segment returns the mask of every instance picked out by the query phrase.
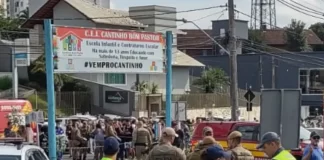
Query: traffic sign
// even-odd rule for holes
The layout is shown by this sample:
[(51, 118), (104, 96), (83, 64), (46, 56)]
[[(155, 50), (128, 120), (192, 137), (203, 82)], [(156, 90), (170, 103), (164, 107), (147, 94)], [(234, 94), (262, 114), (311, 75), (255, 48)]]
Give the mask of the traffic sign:
[(249, 89), (244, 96), (248, 102), (250, 102), (255, 98), (255, 94), (250, 90), (252, 89)]

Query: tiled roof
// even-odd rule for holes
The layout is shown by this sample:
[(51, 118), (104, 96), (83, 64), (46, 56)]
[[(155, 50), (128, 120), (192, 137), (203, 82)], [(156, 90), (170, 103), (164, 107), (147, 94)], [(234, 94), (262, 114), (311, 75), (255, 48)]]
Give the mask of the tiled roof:
[[(263, 33), (265, 44), (272, 45), (281, 45), (286, 44), (285, 34), (285, 30), (283, 29), (278, 29), (276, 30), (268, 30), (263, 32)], [(317, 35), (311, 30), (305, 30), (305, 34), (307, 39), (307, 43), (311, 45), (323, 44), (323, 43)]]
[(172, 66), (185, 66), (189, 67), (187, 66), (197, 67), (201, 67), (206, 66), (195, 59), (189, 56), (185, 53), (182, 52), (177, 49), (174, 48), (172, 54), (173, 55), (172, 60)]
[[(213, 42), (201, 31), (196, 29), (183, 29), (182, 31), (188, 33), (185, 35), (178, 35), (177, 41), (178, 47), (178, 48), (183, 49), (190, 49), (197, 48), (195, 49), (204, 48), (212, 48), (212, 46)], [(286, 44), (286, 41), (284, 37), (285, 33), (285, 29), (279, 29), (277, 30), (268, 30), (263, 32), (265, 44), (270, 45), (282, 45)], [(312, 45), (323, 44), (323, 43), (315, 33), (311, 30), (305, 30), (306, 35), (308, 44)], [(212, 30), (203, 30), (205, 31), (210, 35), (212, 36)]]
[[(79, 11), (81, 13), (86, 17), (90, 19), (95, 23), (107, 24), (112, 25), (122, 26), (137, 27), (145, 27), (147, 26), (139, 22), (128, 17), (128, 12), (119, 10), (109, 9), (104, 8), (85, 0), (48, 0), (43, 6), (22, 25), (22, 28), (33, 28), (34, 25), (44, 23), (40, 20), (34, 20), (36, 19), (40, 19), (53, 18), (53, 9), (60, 1), (64, 1), (72, 7)], [(113, 17), (111, 18), (104, 18), (92, 19), (96, 17)], [(72, 18), (67, 15), (66, 18)]]
[[(182, 49), (183, 48), (189, 49), (190, 48), (212, 48), (212, 44), (213, 44), (212, 40), (205, 35), (201, 30), (191, 29), (181, 29), (182, 31), (188, 33), (184, 35), (177, 35), (177, 40), (178, 48)], [(212, 36), (212, 30), (203, 30), (206, 32), (211, 36)]]

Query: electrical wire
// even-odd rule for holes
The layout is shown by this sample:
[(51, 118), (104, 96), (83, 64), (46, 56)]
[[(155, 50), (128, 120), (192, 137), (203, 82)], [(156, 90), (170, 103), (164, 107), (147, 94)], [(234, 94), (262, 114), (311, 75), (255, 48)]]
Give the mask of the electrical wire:
[[(154, 14), (149, 14), (151, 15), (145, 14), (133, 16), (117, 16), (111, 17), (113, 16), (107, 17), (101, 17), (83, 18), (52, 18), (52, 20), (85, 20), (102, 19), (106, 19), (123, 18), (143, 18), (153, 16), (161, 15), (174, 14), (185, 13), (199, 11), (207, 10), (212, 9), (226, 7), (226, 5), (221, 5), (217, 6), (214, 6), (202, 8), (191, 9), (189, 10), (178, 11), (174, 12), (175, 11), (170, 12), (166, 12)], [(46, 20), (44, 19), (30, 18), (27, 20)], [(23, 20), (25, 20), (24, 18)]]
[(302, 7), (308, 9), (306, 10), (314, 11), (312, 12), (316, 13), (320, 15), (324, 15), (324, 12), (321, 12), (306, 6), (300, 3), (295, 1), (296, 0), (289, 0), (292, 2)]
[(324, 20), (324, 18), (315, 16), (311, 14), (305, 12), (308, 12), (306, 11), (301, 11), (300, 8), (300, 6), (299, 9), (295, 9), (298, 8), (297, 6), (296, 8), (292, 7), (296, 5), (290, 4), (288, 2), (281, 0), (277, 0), (278, 2), (289, 8), (305, 15), (315, 18)]

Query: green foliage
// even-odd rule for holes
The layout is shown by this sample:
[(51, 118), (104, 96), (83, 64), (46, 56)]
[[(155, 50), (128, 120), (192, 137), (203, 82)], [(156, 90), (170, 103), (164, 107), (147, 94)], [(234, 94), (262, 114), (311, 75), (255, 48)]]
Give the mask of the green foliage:
[[(49, 116), (47, 115), (48, 105), (47, 101), (45, 100), (40, 96), (34, 95), (32, 95), (27, 98), (33, 106), (33, 110), (34, 108), (35, 110), (37, 105), (37, 109), (44, 111), (45, 117)], [(60, 115), (64, 116), (65, 115), (69, 115), (69, 113), (64, 112), (64, 110), (60, 108), (61, 109), (56, 109), (56, 115)]]
[(12, 86), (12, 79), (11, 78), (7, 76), (2, 76), (4, 77), (0, 77), (0, 90), (6, 90), (11, 88)]
[(29, 8), (27, 7), (26, 9), (20, 12), (17, 16), (17, 18), (18, 16), (20, 20), (27, 20), (29, 17)]
[(204, 71), (199, 79), (195, 80), (193, 84), (196, 85), (197, 85), (205, 89), (205, 93), (214, 93), (215, 89), (221, 88), (223, 86), (228, 84), (229, 82), (225, 72), (222, 69), (218, 68), (208, 68), (208, 69)]
[(324, 40), (324, 23), (317, 22), (319, 23), (316, 23), (310, 26), (309, 29), (311, 29), (323, 42)]
[(157, 94), (159, 90), (159, 88), (158, 84), (157, 84), (153, 82), (153, 83), (148, 86), (149, 93), (152, 94)]
[(309, 51), (310, 49), (311, 48), (307, 45), (307, 41), (304, 29), (306, 24), (305, 23), (301, 21), (297, 21), (296, 19), (292, 19), (291, 24), (290, 23), (286, 29), (285, 36), (289, 50), (298, 52), (303, 51)]
[[(72, 82), (74, 79), (68, 75), (66, 74), (54, 74), (54, 83), (56, 87), (57, 91), (60, 91), (61, 89), (64, 85), (66, 83)], [(45, 56), (43, 53), (41, 56), (36, 59), (33, 63), (33, 68), (31, 69), (31, 73), (44, 73), (45, 75), (46, 71)]]
[(247, 53), (254, 52), (248, 49), (244, 49), (245, 48), (251, 48), (262, 51), (266, 51), (267, 49), (266, 47), (262, 47), (265, 45), (263, 40), (264, 38), (264, 33), (263, 35), (262, 31), (258, 30), (254, 30), (250, 29), (248, 32), (248, 41), (244, 41), (243, 45), (243, 53)]
[(148, 82), (144, 81), (140, 82), (136, 84), (135, 85), (135, 86), (137, 90), (138, 91), (143, 94), (146, 94), (148, 85)]

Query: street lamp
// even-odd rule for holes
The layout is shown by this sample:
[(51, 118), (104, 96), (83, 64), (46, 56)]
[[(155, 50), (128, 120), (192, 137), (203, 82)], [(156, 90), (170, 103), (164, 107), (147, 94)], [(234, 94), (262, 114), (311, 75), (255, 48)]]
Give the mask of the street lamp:
[(229, 51), (226, 49), (220, 44), (212, 37), (205, 31), (201, 28), (193, 21), (189, 21), (183, 18), (184, 19), (176, 20), (178, 21), (182, 21), (184, 23), (190, 23), (197, 27), (200, 31), (201, 31), (210, 39), (217, 45), (222, 49), (229, 55), (230, 55)]

